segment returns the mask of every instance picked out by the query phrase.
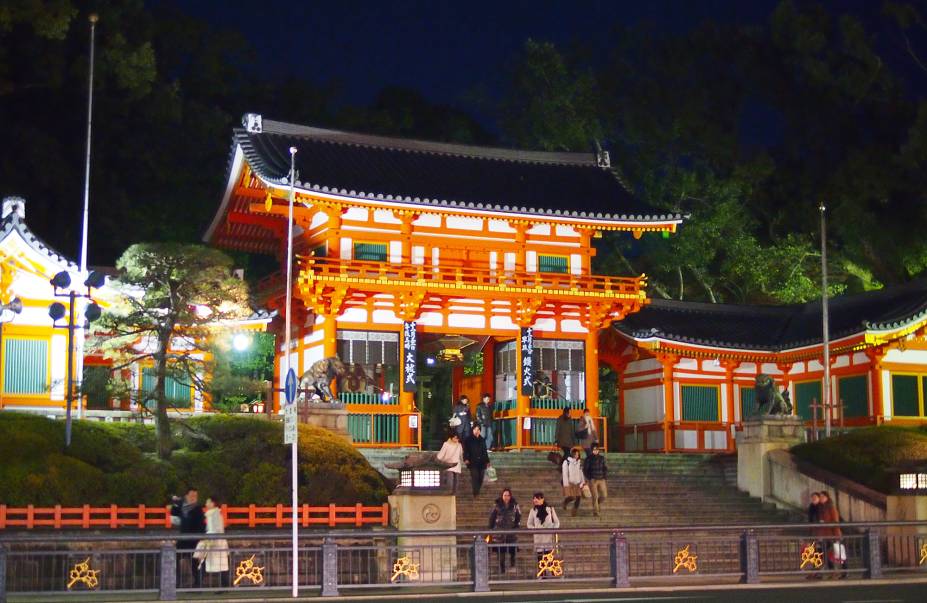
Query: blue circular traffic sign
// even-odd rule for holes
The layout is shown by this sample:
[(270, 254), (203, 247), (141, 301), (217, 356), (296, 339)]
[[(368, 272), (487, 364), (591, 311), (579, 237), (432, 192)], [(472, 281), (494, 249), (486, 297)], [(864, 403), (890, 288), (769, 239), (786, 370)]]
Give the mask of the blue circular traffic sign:
[(287, 373), (285, 381), (285, 387), (284, 387), (286, 403), (289, 404), (293, 403), (296, 397), (297, 385), (297, 380), (295, 371), (291, 368), (290, 368)]

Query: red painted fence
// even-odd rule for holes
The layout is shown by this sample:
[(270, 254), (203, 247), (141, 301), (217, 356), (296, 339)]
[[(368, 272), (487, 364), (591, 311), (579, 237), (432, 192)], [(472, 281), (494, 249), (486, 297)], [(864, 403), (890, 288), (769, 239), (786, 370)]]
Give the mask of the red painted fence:
[[(149, 507), (142, 505), (135, 507), (120, 507), (116, 505), (97, 507), (86, 505), (79, 507), (63, 507), (59, 505), (52, 507), (10, 507), (0, 504), (0, 529), (68, 528), (87, 529), (99, 528), (172, 529), (170, 507)], [(385, 503), (380, 506), (365, 506), (359, 503), (353, 506), (315, 506), (303, 505), (298, 508), (298, 522), (301, 527), (320, 526), (334, 527), (341, 526), (389, 525), (389, 506)], [(231, 507), (223, 504), (221, 508), (226, 527), (241, 526), (249, 528), (262, 527), (272, 527), (281, 528), (292, 524), (291, 506), (279, 505), (273, 506), (252, 506)]]

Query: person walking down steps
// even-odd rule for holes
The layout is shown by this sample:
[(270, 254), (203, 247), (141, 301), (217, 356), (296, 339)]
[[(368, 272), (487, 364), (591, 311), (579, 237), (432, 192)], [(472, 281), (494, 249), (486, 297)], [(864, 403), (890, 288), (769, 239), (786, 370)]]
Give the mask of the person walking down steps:
[[(496, 502), (490, 516), (489, 525), (490, 530), (514, 530), (519, 528), (521, 517), (520, 509), (518, 504), (509, 488), (505, 488)], [(514, 569), (516, 564), (517, 537), (513, 534), (503, 534), (493, 537), (493, 542), (497, 547), (499, 562), (500, 574), (504, 574), (506, 570), (505, 560), (508, 555), (510, 562), (510, 567)]]
[(478, 497), (482, 486), (485, 472), (490, 462), (485, 440), (482, 436), (479, 424), (473, 426), (471, 436), (464, 442), (463, 447), (464, 462), (470, 470), (472, 489), (474, 499)]
[(584, 461), (584, 474), (587, 479), (592, 495), (594, 513), (595, 517), (600, 515), (600, 503), (606, 499), (608, 494), (607, 489), (607, 468), (605, 456), (601, 452), (597, 444), (593, 443), (591, 446), (590, 453)]
[(582, 497), (582, 488), (586, 482), (582, 467), (581, 454), (582, 450), (578, 447), (574, 447), (571, 452), (571, 455), (564, 460), (562, 466), (562, 482), (564, 499), (563, 504), (564, 511), (568, 508), (569, 503), (573, 501), (573, 508), (570, 515), (576, 516)]
[[(557, 529), (561, 526), (554, 507), (548, 505), (545, 501), (543, 492), (535, 492), (533, 496), (533, 506), (529, 514), (526, 524), (527, 529)], [(556, 547), (556, 534), (534, 534), (533, 539), (538, 562)]]
[(437, 456), (437, 460), (447, 463), (453, 463), (453, 465), (445, 470), (453, 494), (457, 494), (458, 485), (463, 463), (463, 448), (460, 442), (459, 437), (455, 431), (450, 434), (448, 438), (443, 444)]

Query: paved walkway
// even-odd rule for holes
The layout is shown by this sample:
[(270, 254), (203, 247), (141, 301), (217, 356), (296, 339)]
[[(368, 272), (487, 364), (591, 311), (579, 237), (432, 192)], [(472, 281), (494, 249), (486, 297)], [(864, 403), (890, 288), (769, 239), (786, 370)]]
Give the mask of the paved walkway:
[[(539, 590), (511, 588), (487, 593), (467, 593), (433, 590), (429, 592), (418, 591), (371, 591), (362, 596), (354, 594), (339, 597), (321, 598), (316, 595), (301, 597), (295, 601), (351, 603), (442, 601), (449, 599), (460, 599), (483, 603), (510, 602), (520, 601), (537, 603), (626, 602), (648, 602), (739, 603), (747, 600), (751, 603), (777, 603), (812, 600), (817, 603), (924, 603), (927, 599), (927, 576), (916, 578), (899, 578), (880, 580), (821, 582), (788, 585), (776, 584), (713, 586), (643, 587), (624, 589), (557, 589)], [(232, 601), (236, 603), (280, 603), (291, 599), (288, 592), (277, 591), (261, 593), (259, 597), (252, 591), (223, 594), (206, 593), (193, 597), (179, 596), (178, 603), (202, 603), (206, 601)], [(89, 601), (85, 596), (45, 596), (39, 597), (9, 597), (8, 603), (56, 603), (66, 601)], [(95, 596), (92, 601), (112, 603), (132, 603), (157, 600), (152, 594), (135, 598)]]

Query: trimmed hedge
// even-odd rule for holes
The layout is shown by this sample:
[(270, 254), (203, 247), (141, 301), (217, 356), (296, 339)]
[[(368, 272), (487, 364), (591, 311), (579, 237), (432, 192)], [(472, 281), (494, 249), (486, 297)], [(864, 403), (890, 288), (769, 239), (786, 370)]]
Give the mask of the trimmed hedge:
[[(0, 503), (16, 506), (29, 504), (74, 506), (83, 504), (164, 505), (171, 495), (195, 486), (203, 498), (210, 495), (229, 505), (289, 503), (290, 497), (290, 449), (283, 445), (283, 423), (259, 418), (221, 415), (198, 416), (175, 425), (178, 448), (167, 463), (156, 458), (154, 429), (145, 425), (73, 421), (71, 448), (64, 450), (64, 422), (27, 414), (0, 412)], [(311, 504), (381, 504), (389, 493), (384, 479), (353, 446), (326, 430), (301, 424), (298, 454), (300, 502)]]
[(894, 479), (888, 470), (908, 461), (927, 461), (927, 427), (911, 428), (891, 426), (880, 426), (855, 429), (838, 436), (793, 447), (792, 451), (795, 455), (820, 467), (887, 494), (893, 489)]

